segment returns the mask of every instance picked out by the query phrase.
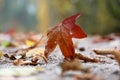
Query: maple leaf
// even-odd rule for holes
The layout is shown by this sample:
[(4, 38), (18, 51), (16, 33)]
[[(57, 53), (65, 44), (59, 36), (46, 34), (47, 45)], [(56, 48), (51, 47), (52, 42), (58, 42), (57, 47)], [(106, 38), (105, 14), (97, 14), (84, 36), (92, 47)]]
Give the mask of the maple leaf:
[(80, 25), (79, 27), (76, 23), (75, 25), (76, 19), (80, 16), (79, 12), (78, 14), (71, 16), (65, 19), (59, 24), (55, 26), (49, 31), (48, 32), (47, 34), (48, 38), (47, 45), (46, 43), (44, 54), (45, 52), (45, 56), (48, 57), (49, 54), (55, 49), (56, 45), (59, 45), (60, 48), (62, 53), (65, 58), (72, 58), (74, 56), (75, 52), (73, 45), (72, 38), (78, 38), (78, 39), (82, 38), (87, 37), (87, 36), (80, 27)]

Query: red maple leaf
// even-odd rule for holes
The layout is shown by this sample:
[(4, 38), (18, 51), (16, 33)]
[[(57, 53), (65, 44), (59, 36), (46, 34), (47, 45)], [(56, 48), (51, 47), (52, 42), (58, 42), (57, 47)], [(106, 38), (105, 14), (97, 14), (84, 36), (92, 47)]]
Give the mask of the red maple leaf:
[(79, 12), (78, 14), (71, 16), (65, 19), (59, 24), (55, 26), (47, 33), (48, 39), (47, 43), (45, 47), (45, 52), (44, 52), (46, 57), (48, 57), (49, 54), (55, 49), (56, 45), (59, 45), (60, 48), (62, 53), (65, 58), (72, 58), (75, 53), (75, 51), (73, 45), (72, 38), (78, 38), (78, 39), (82, 38), (87, 37), (87, 36), (80, 27), (80, 25), (79, 27), (76, 23), (75, 25), (76, 19), (80, 16)]

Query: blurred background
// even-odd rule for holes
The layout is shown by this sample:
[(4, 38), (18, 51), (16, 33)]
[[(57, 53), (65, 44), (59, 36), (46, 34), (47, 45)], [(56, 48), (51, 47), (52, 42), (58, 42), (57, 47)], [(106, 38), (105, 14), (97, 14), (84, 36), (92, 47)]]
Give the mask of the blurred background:
[(77, 12), (81, 13), (81, 17), (77, 20), (77, 23), (89, 34), (102, 34), (117, 33), (119, 32), (120, 34), (120, 0), (0, 0), (0, 32), (4, 32), (9, 30), (10, 29), (14, 29), (18, 31), (33, 31), (31, 30), (42, 32), (40, 33), (44, 33), (47, 32), (49, 28), (60, 22), (65, 18), (74, 14), (79, 13)]

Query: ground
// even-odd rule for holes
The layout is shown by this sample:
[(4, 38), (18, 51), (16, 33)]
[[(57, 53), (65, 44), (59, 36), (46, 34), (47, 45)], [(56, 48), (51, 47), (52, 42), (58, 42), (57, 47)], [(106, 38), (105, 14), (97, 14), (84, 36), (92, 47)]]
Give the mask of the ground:
[[(27, 55), (24, 60), (23, 58), (22, 60), (27, 61), (29, 62), (31, 59), (31, 55), (38, 53), (35, 51), (30, 51), (35, 49), (40, 50), (41, 50), (41, 54), (43, 49), (44, 52), (45, 41), (43, 40), (41, 44), (33, 48), (26, 51), (25, 49), (33, 43), (37, 42), (40, 39), (41, 35), (42, 34), (34, 33), (16, 33), (16, 35), (10, 34), (1, 33), (0, 36), (0, 45), (1, 43), (0, 49), (1, 53), (0, 66), (0, 80), (43, 80), (120, 80), (120, 68), (118, 61), (116, 60), (115, 59), (113, 55), (99, 55), (97, 54), (92, 50), (97, 49), (111, 49), (120, 50), (120, 35), (116, 34), (112, 34), (104, 36), (98, 35), (94, 35), (90, 36), (90, 34), (87, 38), (81, 39), (73, 39), (75, 49), (76, 53), (81, 54), (90, 58), (99, 60), (99, 62), (84, 62), (83, 60), (79, 60), (80, 66), (82, 66), (82, 67), (90, 70), (89, 72), (85, 72), (81, 70), (75, 70), (77, 71), (69, 70), (65, 71), (67, 72), (62, 72), (62, 68), (60, 65), (64, 60), (63, 61), (64, 58), (58, 46), (49, 56), (47, 60), (47, 64), (44, 60), (45, 59), (40, 58), (37, 64), (34, 65), (34, 64), (22, 64), (18, 63), (18, 65), (14, 65), (16, 59), (17, 61), (24, 53)], [(15, 58), (9, 58), (12, 54)], [(6, 53), (9, 57), (5, 57), (5, 55)]]

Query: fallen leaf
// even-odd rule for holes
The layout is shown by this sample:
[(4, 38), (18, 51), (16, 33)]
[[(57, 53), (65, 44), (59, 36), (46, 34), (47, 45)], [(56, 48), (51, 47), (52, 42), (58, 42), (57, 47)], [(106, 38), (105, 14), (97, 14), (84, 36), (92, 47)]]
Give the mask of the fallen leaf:
[(39, 48), (37, 48), (29, 50), (26, 54), (26, 57), (32, 57), (32, 61), (37, 61), (35, 60), (43, 59), (46, 63), (47, 61), (47, 60), (44, 54), (44, 50)]
[(11, 43), (7, 41), (3, 41), (1, 45), (3, 46), (1, 47), (8, 47), (10, 44)]
[(25, 42), (28, 47), (32, 46), (36, 43), (35, 42), (30, 40), (26, 40)]
[(6, 58), (10, 58), (8, 54), (4, 54), (5, 59)]
[(99, 76), (95, 75), (91, 73), (88, 73), (84, 74), (76, 74), (72, 76), (76, 79), (74, 80), (104, 80)]
[(44, 55), (44, 50), (39, 48), (37, 48), (29, 50), (26, 54), (26, 57), (36, 56), (38, 54)]
[(95, 36), (95, 40), (94, 38), (93, 43), (97, 43), (104, 42), (109, 42), (114, 40), (114, 38), (108, 35), (109, 36)]
[(96, 54), (103, 55), (109, 55), (110, 54), (115, 56), (115, 58), (119, 64), (120, 66), (120, 51), (115, 49), (95, 49), (93, 50)]
[(16, 60), (16, 57), (13, 55), (12, 54), (9, 58), (11, 59), (9, 60)]
[(25, 61), (21, 59), (18, 59), (14, 61), (13, 64), (17, 66), (22, 65), (30, 65), (35, 66), (39, 63), (35, 62), (35, 63), (31, 61)]
[(27, 57), (23, 54), (6, 54), (2, 55), (6, 58), (7, 58), (11, 60), (21, 59), (25, 59)]
[(12, 55), (4, 54), (5, 59), (6, 58), (9, 58), (11, 60), (16, 60), (16, 58), (14, 54)]
[(90, 72), (89, 68), (82, 67), (81, 63), (79, 59), (75, 59), (71, 61), (64, 59), (64, 60), (60, 65), (62, 69), (62, 73), (63, 73), (70, 70), (78, 71), (89, 72)]
[(90, 58), (83, 55), (79, 53), (76, 53), (74, 56), (74, 58), (82, 60), (85, 62), (99, 62), (99, 60)]
[(17, 66), (23, 64), (23, 60), (22, 59), (18, 59), (14, 61), (13, 64)]
[(3, 54), (0, 50), (0, 60), (1, 58), (3, 55)]
[(76, 24), (75, 25), (76, 19), (80, 16), (79, 12), (78, 14), (72, 16), (65, 19), (59, 24), (55, 26), (49, 31), (48, 31), (47, 35), (48, 37), (47, 45), (46, 43), (44, 54), (45, 52), (45, 56), (48, 57), (49, 54), (55, 49), (56, 45), (59, 45), (60, 48), (64, 57), (67, 58), (72, 58), (75, 53), (74, 47), (73, 45), (72, 38), (83, 38), (87, 36), (80, 27)]

